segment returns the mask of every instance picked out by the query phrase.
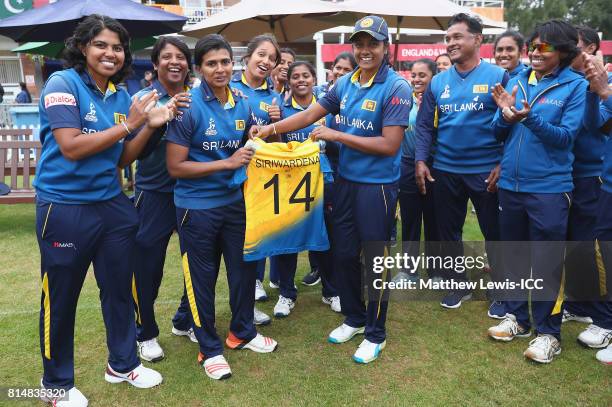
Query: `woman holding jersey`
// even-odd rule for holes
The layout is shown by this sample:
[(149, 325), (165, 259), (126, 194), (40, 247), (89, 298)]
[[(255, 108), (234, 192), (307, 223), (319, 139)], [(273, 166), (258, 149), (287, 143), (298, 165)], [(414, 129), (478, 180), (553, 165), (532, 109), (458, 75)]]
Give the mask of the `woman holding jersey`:
[(223, 344), (217, 334), (215, 324), (215, 288), (222, 254), (226, 265), (232, 315), (226, 345), (233, 349), (248, 349), (261, 353), (271, 352), (277, 348), (276, 341), (258, 334), (253, 323), (254, 296), (256, 263), (243, 261), (243, 251), (245, 232), (245, 209), (241, 186), (232, 182), (235, 170), (248, 164), (254, 152), (244, 148), (242, 143), (252, 122), (251, 110), (246, 100), (234, 95), (229, 86), (233, 64), (233, 54), (230, 44), (220, 35), (207, 35), (196, 43), (195, 60), (202, 76), (201, 86), (191, 91), (191, 104), (178, 119), (170, 123), (167, 135), (167, 165), (170, 176), (177, 178), (174, 194), (174, 199), (186, 289), (193, 320), (194, 332), (200, 347), (198, 358), (209, 378), (219, 380), (231, 377), (231, 370), (223, 355)]
[[(343, 343), (364, 332), (366, 336), (352, 358), (359, 363), (368, 363), (376, 359), (386, 344), (385, 322), (387, 302), (382, 292), (370, 297), (366, 307), (361, 296), (362, 286), (360, 256), (364, 243), (370, 241), (389, 241), (394, 220), (400, 169), (400, 146), (408, 121), (411, 104), (411, 89), (407, 82), (388, 66), (388, 30), (386, 22), (378, 16), (367, 16), (357, 22), (350, 38), (359, 68), (353, 74), (342, 77), (326, 96), (305, 110), (277, 123), (254, 129), (251, 135), (263, 137), (294, 131), (316, 122), (329, 114), (338, 114), (338, 131), (321, 125), (312, 131), (313, 139), (341, 143), (337, 178), (334, 186), (332, 247), (334, 260), (334, 268), (338, 273), (339, 289), (342, 312), (346, 317), (343, 324), (331, 332), (328, 339), (333, 343)], [(372, 270), (372, 258), (366, 257), (366, 270)]]

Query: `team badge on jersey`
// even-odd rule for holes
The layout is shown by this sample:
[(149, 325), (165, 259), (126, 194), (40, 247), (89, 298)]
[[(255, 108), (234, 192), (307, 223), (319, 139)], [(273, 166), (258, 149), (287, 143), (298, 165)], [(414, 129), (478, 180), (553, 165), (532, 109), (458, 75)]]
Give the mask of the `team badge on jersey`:
[(236, 131), (237, 130), (245, 130), (245, 121), (243, 120), (235, 120)]
[(89, 112), (85, 115), (84, 120), (92, 122), (97, 122), (98, 118), (97, 120), (95, 106), (92, 101), (90, 104), (90, 108)]
[(259, 105), (260, 110), (267, 112), (270, 105), (262, 101), (261, 101)]
[(114, 120), (115, 124), (120, 124), (126, 121), (126, 115), (124, 114), (119, 113), (115, 112), (114, 115)]
[(489, 89), (487, 84), (481, 84), (479, 85), (473, 85), (473, 93), (488, 93), (488, 89)]
[(447, 85), (445, 85), (444, 90), (440, 97), (442, 99), (446, 99), (450, 97), (450, 87), (447, 83)]
[(216, 125), (214, 120), (215, 119), (211, 118), (209, 120), (209, 125), (205, 133), (206, 136), (213, 136), (217, 135)]
[(362, 104), (361, 109), (369, 111), (374, 112), (376, 108), (376, 101), (367, 99), (365, 99)]

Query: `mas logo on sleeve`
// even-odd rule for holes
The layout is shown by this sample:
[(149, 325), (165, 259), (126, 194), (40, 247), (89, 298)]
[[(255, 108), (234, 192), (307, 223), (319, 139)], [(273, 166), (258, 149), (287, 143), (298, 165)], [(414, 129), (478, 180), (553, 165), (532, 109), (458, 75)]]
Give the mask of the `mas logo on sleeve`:
[(53, 106), (63, 105), (70, 106), (75, 106), (77, 105), (75, 96), (69, 93), (57, 92), (53, 92), (45, 96), (44, 100), (45, 104), (45, 108)]
[(361, 109), (369, 111), (374, 112), (376, 108), (376, 101), (373, 100), (365, 99), (362, 104)]

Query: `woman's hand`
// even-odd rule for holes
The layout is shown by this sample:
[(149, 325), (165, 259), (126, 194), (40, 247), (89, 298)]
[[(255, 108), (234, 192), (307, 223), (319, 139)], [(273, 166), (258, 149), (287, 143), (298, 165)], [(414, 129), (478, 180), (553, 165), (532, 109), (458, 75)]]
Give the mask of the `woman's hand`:
[(268, 106), (268, 113), (270, 120), (270, 121), (275, 122), (281, 120), (281, 111), (280, 106), (277, 105), (277, 101), (276, 98), (273, 98), (271, 105)]
[(531, 109), (529, 104), (526, 100), (522, 100), (523, 107), (521, 110), (517, 110), (515, 106), (511, 106), (510, 109), (513, 114), (513, 117), (511, 122), (514, 123), (519, 122), (525, 119), (529, 114)]
[(233, 155), (225, 160), (227, 164), (227, 169), (235, 169), (248, 165), (252, 158), (254, 154), (253, 150), (242, 147), (236, 151)]
[(151, 128), (158, 128), (175, 118), (173, 108), (167, 105), (152, 108), (147, 114), (146, 125)]
[(143, 125), (147, 119), (147, 113), (154, 107), (159, 99), (156, 89), (139, 99), (134, 97), (128, 113), (126, 124), (132, 132)]
[(518, 86), (515, 85), (512, 90), (512, 94), (509, 94), (501, 84), (497, 83), (493, 89), (492, 93), (492, 97), (500, 109), (509, 108), (515, 105), (516, 101), (516, 95), (518, 91)]
[(191, 97), (189, 92), (182, 92), (173, 96), (170, 101), (165, 105), (171, 108), (175, 116), (184, 114), (180, 109), (185, 108), (183, 109), (189, 108), (191, 101)]
[(610, 88), (608, 84), (608, 78), (607, 73), (602, 61), (599, 58), (587, 55), (585, 63), (585, 76), (589, 83), (589, 87), (590, 91), (598, 94), (600, 98), (606, 100), (609, 96), (610, 92)]
[(268, 137), (273, 134), (274, 131), (272, 126), (270, 125), (259, 126), (257, 125), (253, 125), (250, 129), (249, 134), (249, 138), (253, 139), (254, 138), (259, 138), (264, 139)]
[(311, 138), (316, 141), (323, 140), (327, 142), (340, 142), (340, 138), (342, 133), (325, 126), (317, 126), (311, 133)]

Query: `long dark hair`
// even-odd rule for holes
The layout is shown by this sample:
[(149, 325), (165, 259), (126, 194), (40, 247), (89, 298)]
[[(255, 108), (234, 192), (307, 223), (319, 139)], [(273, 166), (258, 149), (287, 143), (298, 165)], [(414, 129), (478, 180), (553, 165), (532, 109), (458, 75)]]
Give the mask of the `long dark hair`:
[(494, 42), (493, 48), (494, 52), (497, 47), (499, 41), (503, 38), (509, 37), (512, 38), (517, 45), (520, 54), (522, 55), (525, 42), (524, 38), (519, 32), (512, 30), (507, 30), (497, 36)]
[(131, 73), (132, 57), (130, 49), (130, 38), (126, 29), (116, 20), (109, 17), (96, 14), (92, 14), (78, 24), (72, 36), (65, 41), (65, 49), (63, 53), (64, 65), (67, 68), (72, 68), (81, 73), (86, 71), (87, 63), (86, 58), (83, 54), (82, 49), (102, 31), (108, 29), (116, 33), (124, 50), (125, 59), (122, 68), (109, 79), (112, 83), (118, 83)]
[[(169, 44), (175, 46), (184, 56), (187, 62), (188, 71), (192, 71), (192, 57), (191, 52), (185, 42), (180, 39), (176, 37), (166, 36), (160, 36), (155, 43), (152, 49), (151, 54), (151, 60), (154, 65), (159, 65), (159, 57), (161, 52), (165, 46)], [(189, 81), (189, 75), (186, 75), (185, 80), (185, 84), (187, 85)], [(157, 71), (153, 72), (154, 77), (157, 77)]]
[(568, 67), (580, 51), (577, 46), (578, 40), (578, 32), (574, 26), (562, 20), (550, 20), (536, 26), (534, 31), (527, 42), (530, 44), (537, 38), (544, 42), (548, 43), (554, 46), (557, 51), (566, 54), (560, 61), (560, 68)]
[(271, 34), (266, 33), (266, 34), (257, 35), (251, 39), (247, 45), (246, 54), (242, 58), (242, 62), (246, 64), (253, 54), (254, 52), (262, 43), (269, 42), (272, 44), (275, 49), (276, 53), (276, 60), (275, 66), (279, 65), (281, 58), (281, 51), (279, 47), (278, 43), (275, 37)]

